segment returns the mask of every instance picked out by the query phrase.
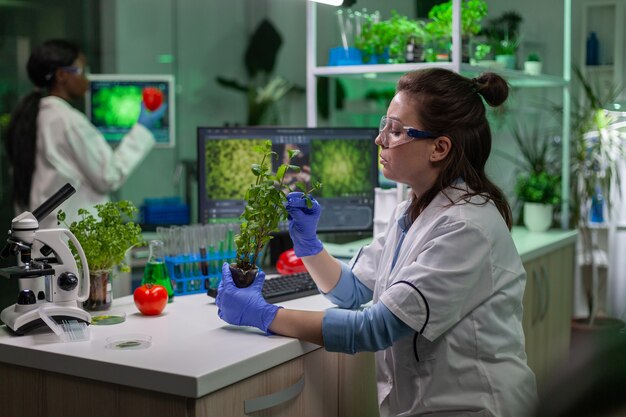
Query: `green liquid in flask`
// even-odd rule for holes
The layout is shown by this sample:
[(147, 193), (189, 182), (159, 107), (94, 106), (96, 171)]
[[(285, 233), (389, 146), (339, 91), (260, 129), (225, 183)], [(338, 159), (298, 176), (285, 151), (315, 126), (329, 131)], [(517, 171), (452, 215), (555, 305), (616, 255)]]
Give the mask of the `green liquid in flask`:
[(165, 265), (163, 262), (148, 262), (144, 270), (144, 275), (142, 281), (142, 285), (149, 283), (161, 285), (167, 289), (168, 295), (168, 302), (172, 302), (174, 298), (174, 290)]

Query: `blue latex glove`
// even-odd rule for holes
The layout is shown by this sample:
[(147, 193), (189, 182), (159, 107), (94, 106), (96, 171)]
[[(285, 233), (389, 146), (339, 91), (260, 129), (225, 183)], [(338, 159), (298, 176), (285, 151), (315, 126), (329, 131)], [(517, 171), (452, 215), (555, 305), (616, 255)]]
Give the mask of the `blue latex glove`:
[(219, 285), (217, 295), (215, 301), (218, 308), (218, 316), (229, 324), (241, 326), (251, 326), (256, 327), (268, 334), (271, 334), (268, 329), (275, 317), (278, 309), (282, 307), (267, 303), (262, 296), (261, 292), (265, 278), (264, 272), (260, 268), (253, 283), (249, 286), (245, 288), (239, 288), (234, 284), (228, 263), (224, 263), (222, 270), (222, 279)]
[(144, 126), (149, 129), (154, 128), (157, 124), (163, 117), (167, 109), (167, 104), (163, 103), (160, 107), (153, 111), (152, 112), (148, 110), (143, 102), (141, 102), (141, 109), (140, 114), (138, 119), (138, 123)]
[(323, 247), (322, 243), (317, 237), (317, 227), (321, 212), (321, 207), (317, 201), (312, 197), (310, 197), (313, 204), (311, 208), (307, 208), (306, 201), (303, 197), (304, 193), (300, 192), (290, 192), (287, 197), (288, 202), (284, 205), (288, 213), (289, 225), (289, 233), (294, 245), (294, 251), (297, 257), (311, 256), (315, 255), (322, 251)]

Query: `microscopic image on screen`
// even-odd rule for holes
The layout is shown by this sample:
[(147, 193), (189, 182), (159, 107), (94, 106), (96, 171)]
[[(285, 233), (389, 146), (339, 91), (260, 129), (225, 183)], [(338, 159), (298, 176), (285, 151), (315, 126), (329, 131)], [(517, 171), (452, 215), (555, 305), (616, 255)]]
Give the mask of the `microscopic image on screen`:
[(171, 75), (135, 75), (113, 74), (93, 74), (89, 77), (90, 87), (85, 96), (85, 112), (93, 124), (102, 134), (105, 140), (113, 144), (119, 143), (138, 121), (143, 104), (149, 113), (162, 108), (161, 115), (151, 123), (149, 128), (156, 142), (156, 146), (163, 147), (173, 147), (175, 143), (175, 125), (174, 121), (175, 107), (175, 101), (172, 95), (174, 80)]
[(205, 142), (205, 188), (207, 197), (211, 199), (224, 200), (244, 199), (245, 193), (256, 178), (251, 171), (252, 164), (258, 164), (261, 154), (253, 150), (254, 146), (260, 145), (265, 141), (261, 139), (232, 139), (230, 140), (210, 140)]
[(130, 128), (138, 120), (140, 109), (140, 105), (142, 98), (142, 88), (135, 85), (112, 85), (107, 88), (103, 88), (93, 91), (93, 96), (92, 101), (93, 105), (92, 110), (92, 119), (94, 123), (99, 126), (108, 126), (125, 127)]
[(372, 192), (372, 177), (375, 166), (372, 162), (371, 155), (371, 143), (363, 140), (334, 140), (311, 140), (311, 170), (313, 182), (320, 181), (323, 185), (322, 189), (317, 192), (319, 197), (328, 198), (350, 196), (369, 196)]

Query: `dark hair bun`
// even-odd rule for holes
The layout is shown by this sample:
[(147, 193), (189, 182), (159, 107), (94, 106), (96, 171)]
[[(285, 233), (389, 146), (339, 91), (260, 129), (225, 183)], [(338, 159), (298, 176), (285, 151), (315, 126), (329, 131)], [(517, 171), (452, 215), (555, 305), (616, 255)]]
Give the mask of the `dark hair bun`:
[(473, 79), (478, 92), (490, 106), (495, 107), (499, 106), (507, 99), (509, 91), (509, 85), (502, 77), (495, 73), (491, 72), (486, 72)]

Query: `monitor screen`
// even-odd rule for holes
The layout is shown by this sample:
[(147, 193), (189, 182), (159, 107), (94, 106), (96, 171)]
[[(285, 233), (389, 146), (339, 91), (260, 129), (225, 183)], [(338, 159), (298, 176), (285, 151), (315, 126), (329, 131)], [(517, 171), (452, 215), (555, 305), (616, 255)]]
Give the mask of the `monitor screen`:
[[(309, 185), (319, 181), (324, 186), (313, 194), (323, 208), (318, 227), (319, 232), (372, 231), (373, 222), (374, 189), (378, 180), (377, 148), (374, 142), (378, 130), (370, 128), (318, 128), (202, 127), (198, 130), (199, 220), (205, 223), (237, 220), (243, 211), (245, 192), (254, 179), (250, 165), (260, 162), (260, 154), (252, 150), (254, 144), (269, 140), (278, 156), (273, 162), (274, 170), (282, 163), (287, 162), (288, 149), (298, 149), (302, 151), (290, 163), (301, 167), (301, 172), (287, 172), (285, 182), (292, 185), (299, 181), (305, 182)], [(286, 224), (281, 224), (281, 230), (286, 230)]]
[(144, 89), (151, 87), (157, 89), (162, 93), (163, 101), (167, 106), (167, 110), (161, 120), (151, 129), (158, 147), (173, 147), (175, 143), (175, 130), (174, 121), (175, 107), (174, 78), (170, 75), (121, 75), (93, 74), (89, 76), (90, 87), (86, 95), (86, 115), (108, 142), (117, 143), (122, 139), (137, 121), (140, 113), (140, 103), (142, 102)]

